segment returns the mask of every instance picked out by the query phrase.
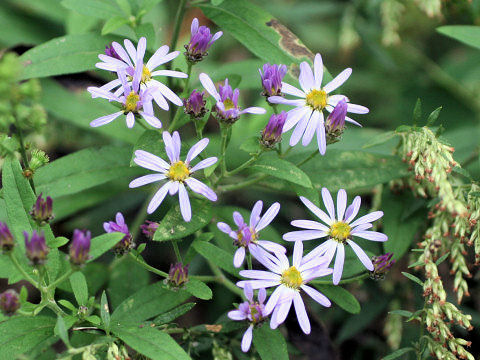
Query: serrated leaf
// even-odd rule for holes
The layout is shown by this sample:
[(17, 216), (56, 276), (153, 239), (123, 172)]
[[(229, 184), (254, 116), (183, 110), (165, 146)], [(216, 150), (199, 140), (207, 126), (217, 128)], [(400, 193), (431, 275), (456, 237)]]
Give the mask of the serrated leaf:
[(253, 341), (255, 348), (259, 354), (262, 360), (288, 360), (289, 358), (286, 341), (278, 328), (274, 330), (269, 327), (268, 324), (264, 324), (260, 327), (255, 327), (253, 331)]
[(399, 349), (388, 355), (382, 358), (382, 360), (393, 360), (398, 358), (406, 353), (415, 351), (415, 349), (410, 347), (406, 347), (408, 348), (403, 348)]
[(185, 222), (181, 214), (179, 204), (172, 206), (165, 216), (160, 222), (158, 227), (154, 235), (153, 240), (158, 241), (167, 241), (180, 239), (192, 234), (198, 230), (200, 230), (210, 222), (212, 218), (212, 209), (211, 202), (195, 199), (191, 199), (192, 214), (192, 218), (190, 222)]
[(81, 273), (81, 272), (77, 271), (70, 276), (70, 283), (76, 300), (78, 305), (86, 305), (88, 300), (88, 288), (85, 276)]
[(196, 304), (191, 302), (190, 303), (186, 303), (179, 306), (156, 317), (153, 321), (153, 322), (156, 326), (166, 324), (171, 322), (177, 318), (185, 314), (191, 310)]
[(339, 286), (329, 285), (318, 285), (314, 284), (314, 287), (318, 289), (322, 293), (333, 302), (335, 303), (343, 309), (353, 314), (357, 314), (360, 312), (361, 308), (359, 303), (356, 299), (350, 292), (343, 288)]
[(196, 240), (192, 245), (197, 252), (205, 258), (229, 273), (237, 276), (240, 269), (236, 269), (233, 265), (233, 255), (220, 248), (209, 242), (201, 241)]
[(424, 283), (417, 277), (409, 273), (403, 272), (402, 273), (403, 275), (409, 279), (423, 287)]
[(470, 46), (480, 49), (480, 26), (466, 25), (450, 25), (446, 26), (442, 26), (435, 29), (440, 33), (447, 36), (459, 41)]
[(281, 159), (274, 155), (267, 154), (261, 157), (256, 161), (252, 167), (253, 168), (261, 172), (272, 176), (278, 178), (303, 186), (308, 187), (312, 187), (312, 182), (307, 174), (292, 163), (286, 160)]
[(196, 297), (203, 300), (210, 300), (212, 297), (212, 290), (204, 283), (198, 280), (194, 279), (189, 279), (184, 288), (184, 290)]
[(128, 23), (130, 21), (129, 20), (121, 16), (116, 16), (107, 20), (102, 28), (101, 33), (102, 35), (106, 35), (114, 31), (120, 27)]

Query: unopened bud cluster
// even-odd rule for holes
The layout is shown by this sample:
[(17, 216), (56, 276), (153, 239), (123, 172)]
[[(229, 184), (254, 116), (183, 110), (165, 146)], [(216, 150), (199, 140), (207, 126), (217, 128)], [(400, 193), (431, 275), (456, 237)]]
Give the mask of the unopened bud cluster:
[(183, 285), (187, 282), (188, 282), (188, 265), (184, 266), (183, 265), (182, 263), (177, 263), (175, 264), (171, 264), (167, 281), (170, 286), (178, 288), (179, 287)]

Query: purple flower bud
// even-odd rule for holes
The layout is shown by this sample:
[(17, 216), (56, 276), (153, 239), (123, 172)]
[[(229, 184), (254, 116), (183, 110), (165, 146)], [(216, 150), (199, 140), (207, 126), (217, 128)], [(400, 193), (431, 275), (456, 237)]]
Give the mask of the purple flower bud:
[(261, 68), (259, 71), (261, 78), (262, 86), (264, 90), (261, 94), (267, 97), (272, 96), (281, 96), (282, 81), (287, 72), (287, 65), (276, 65), (278, 64), (271, 65), (267, 63), (263, 65), (263, 75)]
[(168, 283), (173, 286), (178, 287), (187, 282), (188, 280), (188, 265), (184, 266), (183, 265), (182, 263), (176, 263), (175, 265), (171, 264), (169, 272)]
[(123, 61), (119, 55), (117, 53), (114, 48), (112, 44), (110, 42), (105, 48), (105, 53), (106, 55), (122, 61)]
[(281, 142), (282, 136), (282, 132), (287, 116), (287, 112), (283, 111), (279, 114), (272, 114), (268, 123), (262, 133), (260, 141), (263, 146), (267, 148), (273, 148), (277, 143)]
[(329, 115), (326, 122), (326, 125), (329, 132), (343, 131), (345, 123), (345, 119), (347, 112), (348, 105), (345, 98), (338, 102), (334, 109)]
[(0, 222), (0, 247), (3, 252), (7, 252), (12, 250), (14, 246), (14, 239), (6, 223)]
[(184, 106), (184, 112), (190, 116), (195, 119), (202, 119), (206, 112), (204, 96), (205, 94), (204, 92), (200, 92), (196, 90), (193, 90), (189, 97), (183, 100)]
[(53, 211), (53, 201), (51, 197), (47, 195), (46, 201), (42, 196), (42, 192), (38, 197), (30, 212), (30, 214), (34, 221), (41, 226), (42, 226), (54, 219)]
[(145, 223), (140, 226), (142, 232), (147, 238), (152, 239), (159, 225), (159, 223), (146, 220)]
[(212, 35), (209, 28), (205, 26), (199, 26), (198, 18), (194, 18), (191, 25), (191, 38), (188, 45), (184, 45), (186, 50), (185, 55), (188, 61), (192, 63), (196, 63), (202, 60), (206, 56), (208, 55), (207, 51), (210, 49), (211, 45), (223, 35), (223, 32), (218, 32)]
[(71, 244), (69, 253), (70, 255), (70, 261), (72, 265), (78, 266), (82, 266), (89, 258), (89, 254), (91, 243), (91, 231), (82, 231), (75, 228), (73, 235), (73, 239)]
[(0, 294), (0, 308), (3, 314), (7, 316), (11, 316), (14, 315), (21, 305), (19, 300), (19, 296), (17, 292), (13, 289), (9, 289), (4, 292)]
[(29, 260), (33, 266), (39, 265), (43, 265), (46, 261), (49, 250), (46, 244), (45, 240), (44, 233), (39, 233), (35, 230), (33, 230), (32, 235), (30, 239), (28, 234), (25, 230), (24, 232), (25, 241), (26, 255)]
[(392, 261), (393, 253), (386, 253), (386, 254), (379, 256), (373, 256), (372, 258), (372, 262), (374, 266), (374, 270), (370, 272), (370, 276), (371, 278), (376, 280), (383, 279), (390, 269), (395, 263), (396, 261), (394, 258)]
[(116, 244), (113, 250), (119, 255), (123, 254), (127, 252), (135, 246), (133, 239), (129, 231), (127, 224), (125, 223), (123, 215), (119, 211), (116, 215), (115, 222), (112, 221), (108, 222), (104, 222), (103, 227), (104, 225), (104, 229), (107, 233), (116, 232), (120, 232), (125, 234), (125, 237)]

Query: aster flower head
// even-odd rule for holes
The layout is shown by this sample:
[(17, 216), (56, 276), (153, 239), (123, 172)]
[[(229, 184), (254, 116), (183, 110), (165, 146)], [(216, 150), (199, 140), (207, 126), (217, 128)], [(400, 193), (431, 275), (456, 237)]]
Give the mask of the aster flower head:
[[(102, 61), (94, 65), (98, 68), (105, 70), (116, 72), (123, 70), (129, 77), (128, 82), (132, 81), (136, 73), (139, 73), (139, 81), (142, 88), (151, 88), (151, 95), (160, 108), (168, 111), (169, 107), (166, 99), (178, 106), (182, 106), (182, 101), (174, 92), (161, 82), (155, 79), (157, 76), (164, 76), (182, 78), (186, 78), (189, 76), (182, 72), (167, 70), (155, 70), (160, 66), (176, 58), (181, 53), (178, 51), (169, 52), (169, 47), (165, 45), (159, 48), (145, 64), (144, 59), (146, 48), (146, 37), (139, 38), (137, 49), (128, 38), (124, 40), (124, 47), (117, 42), (111, 42), (111, 48), (115, 51), (115, 55), (111, 52), (106, 54), (101, 54), (97, 57)], [(123, 91), (121, 78), (110, 82), (99, 88), (106, 93), (116, 88), (115, 96), (119, 96)], [(97, 94), (92, 93), (93, 97), (102, 96)]]
[(259, 69), (263, 90), (262, 95), (267, 97), (274, 96), (281, 96), (282, 81), (288, 70), (286, 65), (276, 65), (278, 64), (271, 65), (267, 63), (263, 65), (263, 74), (261, 69)]
[(169, 275), (167, 280), (166, 278), (167, 283), (172, 286), (177, 288), (188, 282), (188, 269), (189, 265), (188, 264), (184, 266), (182, 263), (177, 263), (175, 264), (171, 264), (169, 271)]
[(146, 220), (145, 223), (140, 226), (142, 232), (147, 238), (152, 239), (156, 231), (159, 226), (159, 223)]
[(259, 232), (270, 224), (279, 212), (280, 208), (280, 204), (276, 202), (265, 212), (263, 216), (260, 216), (263, 206), (263, 202), (259, 200), (255, 204), (252, 210), (248, 225), (244, 220), (240, 213), (236, 211), (233, 214), (233, 219), (238, 228), (236, 231), (232, 230), (230, 226), (222, 221), (217, 224), (218, 229), (231, 237), (238, 248), (234, 256), (234, 267), (240, 267), (245, 259), (245, 255), (247, 250), (253, 254), (257, 247), (259, 252), (267, 251), (284, 253), (287, 251), (283, 246), (271, 241), (263, 240), (262, 241)]
[(38, 224), (42, 226), (50, 222), (54, 217), (53, 212), (53, 201), (51, 197), (47, 195), (46, 199), (42, 198), (42, 192), (37, 198), (35, 203), (29, 213), (34, 221)]
[(31, 264), (35, 266), (39, 265), (43, 265), (46, 261), (49, 250), (46, 244), (45, 238), (43, 232), (39, 233), (35, 230), (33, 230), (31, 238), (28, 233), (24, 230), (25, 245), (27, 258), (30, 260)]
[(122, 90), (123, 94), (119, 96), (115, 94), (98, 87), (89, 87), (87, 90), (91, 93), (93, 97), (101, 97), (119, 103), (121, 107), (120, 111), (96, 119), (91, 122), (89, 126), (96, 127), (108, 124), (117, 118), (121, 115), (126, 115), (126, 123), (128, 128), (132, 128), (135, 124), (135, 118), (141, 116), (149, 124), (155, 128), (162, 128), (162, 123), (155, 117), (152, 104), (152, 95), (155, 88), (140, 88), (140, 78), (141, 74), (138, 70), (133, 76), (133, 80), (130, 84), (127, 80), (127, 76), (124, 69), (118, 69), (118, 78), (122, 85), (120, 89)]
[(163, 137), (166, 152), (169, 159), (170, 163), (157, 156), (142, 150), (135, 151), (135, 155), (134, 162), (138, 165), (147, 169), (158, 172), (155, 174), (151, 174), (143, 176), (132, 181), (129, 185), (131, 189), (155, 182), (167, 180), (155, 194), (149, 204), (147, 209), (147, 213), (151, 214), (159, 207), (168, 193), (172, 196), (178, 193), (181, 213), (184, 220), (188, 222), (191, 220), (191, 207), (186, 185), (194, 192), (202, 195), (211, 201), (217, 201), (217, 195), (206, 185), (191, 176), (197, 171), (211, 166), (217, 162), (217, 157), (210, 157), (203, 160), (192, 166), (191, 161), (195, 159), (207, 146), (209, 142), (208, 138), (202, 139), (192, 146), (188, 152), (185, 161), (180, 160), (181, 140), (178, 132), (176, 130), (172, 135), (165, 131)]
[(270, 149), (274, 147), (277, 143), (281, 142), (282, 138), (282, 132), (287, 116), (286, 112), (282, 111), (281, 113), (277, 114), (272, 114), (266, 126), (261, 135), (260, 142), (264, 147)]
[(0, 294), (0, 309), (4, 315), (9, 316), (11, 316), (15, 314), (17, 310), (21, 307), (19, 296), (19, 295), (16, 291), (12, 289), (9, 289), (4, 292)]
[(91, 231), (83, 231), (75, 229), (73, 234), (73, 238), (72, 242), (70, 246), (70, 250), (69, 252), (71, 265), (80, 266), (84, 265), (89, 258), (89, 254), (91, 243)]
[(204, 91), (200, 92), (196, 90), (193, 90), (189, 97), (184, 100), (184, 112), (194, 119), (202, 119), (206, 112), (204, 96), (205, 95)]
[(15, 244), (14, 239), (9, 228), (8, 227), (6, 223), (0, 221), (0, 248), (2, 252), (7, 252), (12, 250)]
[(378, 256), (373, 256), (372, 261), (374, 269), (370, 272), (370, 277), (375, 280), (380, 280), (385, 278), (385, 274), (388, 273), (392, 266), (395, 264), (396, 260), (392, 258), (394, 253), (388, 253)]
[(241, 110), (238, 105), (239, 94), (240, 94), (238, 89), (233, 90), (231, 86), (228, 83), (228, 79), (225, 79), (224, 86), (220, 85), (218, 92), (210, 77), (206, 73), (201, 73), (199, 77), (200, 81), (209, 94), (215, 98), (216, 102), (216, 112), (220, 120), (228, 124), (232, 124), (238, 120), (240, 116), (245, 113), (258, 114), (262, 114), (266, 113), (266, 110), (260, 107), (251, 107)]
[(382, 217), (383, 211), (375, 211), (367, 215), (361, 217), (354, 221), (359, 211), (361, 202), (361, 198), (357, 195), (353, 200), (352, 204), (347, 207), (347, 194), (344, 189), (340, 189), (337, 196), (337, 212), (335, 212), (335, 206), (330, 192), (326, 188), (322, 188), (322, 195), (323, 201), (328, 215), (307, 199), (301, 196), (300, 199), (309, 210), (319, 218), (323, 223), (309, 220), (295, 220), (290, 223), (295, 226), (306, 230), (295, 231), (284, 234), (283, 239), (287, 241), (299, 241), (317, 239), (328, 237), (326, 241), (310, 252), (305, 259), (309, 260), (322, 255), (326, 257), (331, 262), (336, 252), (333, 274), (333, 284), (337, 285), (340, 281), (343, 271), (345, 255), (345, 246), (349, 245), (362, 263), (368, 270), (373, 271), (374, 267), (369, 257), (351, 238), (358, 237), (373, 241), (385, 242), (389, 238), (383, 233), (368, 230), (373, 226), (372, 222)]
[(213, 43), (217, 40), (224, 34), (220, 31), (212, 35), (209, 28), (205, 26), (199, 26), (199, 22), (197, 18), (194, 18), (191, 25), (191, 38), (189, 44), (185, 45), (186, 52), (184, 53), (188, 61), (192, 63), (196, 63), (202, 60), (206, 56), (208, 55), (208, 51)]
[(308, 282), (316, 278), (325, 276), (332, 273), (332, 269), (328, 268), (328, 259), (324, 257), (316, 257), (309, 259), (303, 256), (303, 242), (297, 241), (294, 246), (292, 266), (285, 254), (278, 252), (273, 255), (266, 252), (260, 252), (255, 249), (253, 251), (253, 256), (270, 271), (256, 270), (246, 270), (240, 271), (240, 275), (253, 280), (245, 280), (237, 282), (237, 286), (243, 288), (248, 285), (254, 289), (263, 288), (276, 287), (267, 302), (263, 313), (264, 317), (271, 314), (270, 328), (274, 329), (284, 322), (293, 302), (299, 324), (302, 330), (305, 334), (309, 334), (311, 330), (309, 319), (300, 293), (301, 289), (316, 301), (323, 306), (327, 307), (331, 306), (330, 300), (317, 290), (307, 285)]
[(133, 242), (133, 238), (130, 232), (127, 224), (126, 224), (122, 213), (118, 212), (115, 217), (115, 221), (104, 222), (103, 226), (106, 233), (119, 232), (126, 235), (115, 245), (114, 250), (119, 255), (123, 254), (127, 252), (135, 246), (135, 243)]
[(238, 321), (249, 321), (249, 326), (242, 337), (241, 348), (243, 352), (247, 352), (250, 348), (252, 340), (254, 326), (262, 324), (266, 317), (264, 314), (265, 305), (264, 304), (266, 297), (266, 292), (265, 288), (259, 288), (257, 301), (254, 301), (254, 293), (252, 287), (247, 283), (244, 287), (244, 293), (247, 300), (239, 305), (238, 309), (236, 310), (229, 311), (228, 316), (231, 320)]
[[(289, 111), (287, 119), (283, 131), (286, 132), (295, 127), (290, 140), (290, 145), (294, 147), (302, 138), (302, 146), (308, 146), (316, 132), (318, 146), (320, 153), (325, 154), (326, 148), (326, 144), (325, 124), (323, 111), (332, 112), (337, 103), (343, 99), (347, 101), (347, 111), (351, 113), (362, 114), (368, 113), (369, 109), (364, 106), (348, 103), (348, 98), (343, 95), (332, 95), (331, 93), (339, 87), (348, 79), (352, 71), (349, 67), (343, 71), (331, 81), (322, 87), (323, 71), (323, 65), (320, 53), (315, 55), (313, 71), (306, 61), (300, 64), (300, 71), (299, 82), (302, 90), (283, 82), (281, 91), (282, 93), (295, 96), (299, 98), (294, 100), (286, 99), (280, 96), (272, 96), (268, 98), (269, 102), (275, 104), (283, 104), (296, 107)], [(357, 122), (346, 116), (345, 120), (354, 124), (360, 126)]]

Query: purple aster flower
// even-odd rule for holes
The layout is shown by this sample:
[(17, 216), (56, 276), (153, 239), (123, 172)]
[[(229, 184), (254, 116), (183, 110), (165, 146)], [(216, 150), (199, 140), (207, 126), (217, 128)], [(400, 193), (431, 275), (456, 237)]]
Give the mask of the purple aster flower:
[(194, 18), (191, 25), (191, 38), (189, 44), (184, 46), (186, 50), (185, 55), (189, 62), (194, 63), (201, 61), (204, 57), (208, 55), (207, 51), (210, 49), (211, 45), (223, 35), (222, 31), (217, 32), (212, 36), (209, 28), (205, 26), (199, 26), (199, 22), (197, 18)]
[(142, 232), (147, 238), (152, 239), (156, 231), (159, 226), (159, 223), (146, 220), (145, 223), (140, 226)]
[(120, 103), (122, 107), (121, 111), (95, 119), (89, 125), (95, 127), (101, 126), (110, 123), (122, 114), (126, 115), (126, 123), (128, 128), (132, 128), (135, 124), (135, 117), (141, 115), (153, 128), (162, 128), (162, 123), (155, 117), (152, 104), (152, 94), (154, 90), (152, 87), (145, 89), (140, 89), (140, 73), (138, 70), (133, 76), (133, 80), (131, 84), (127, 82), (127, 76), (124, 69), (119, 69), (118, 74), (119, 80), (122, 84), (121, 90), (123, 91), (123, 95), (117, 96), (117, 95), (98, 87), (89, 87), (87, 90), (91, 93), (93, 97), (100, 97)]
[(221, 120), (231, 124), (238, 120), (241, 114), (247, 113), (256, 114), (262, 114), (266, 113), (266, 110), (260, 107), (250, 107), (242, 110), (238, 107), (239, 89), (232, 90), (232, 88), (228, 83), (228, 79), (225, 80), (224, 86), (220, 85), (218, 92), (210, 77), (206, 73), (201, 73), (199, 77), (200, 81), (209, 94), (215, 98), (216, 102), (216, 111)]
[(337, 213), (330, 193), (326, 188), (322, 188), (322, 195), (323, 201), (328, 213), (328, 215), (303, 196), (300, 199), (308, 209), (318, 217), (324, 224), (315, 221), (307, 220), (295, 220), (291, 222), (292, 225), (307, 230), (295, 231), (284, 234), (283, 239), (289, 241), (297, 241), (317, 239), (325, 237), (329, 239), (313, 250), (306, 257), (307, 261), (323, 254), (328, 259), (330, 264), (336, 252), (333, 275), (333, 284), (337, 285), (340, 281), (343, 271), (345, 255), (345, 245), (350, 245), (352, 249), (362, 263), (368, 270), (373, 271), (374, 267), (369, 257), (352, 239), (354, 236), (373, 241), (378, 241), (383, 242), (389, 240), (385, 234), (379, 232), (367, 230), (373, 226), (372, 222), (382, 217), (383, 211), (376, 211), (361, 217), (353, 221), (360, 208), (361, 200), (360, 196), (355, 197), (351, 205), (347, 207), (347, 194), (344, 189), (340, 189), (337, 196)]
[(31, 238), (29, 240), (29, 234), (25, 231), (23, 232), (25, 240), (25, 245), (27, 258), (30, 260), (31, 264), (35, 266), (38, 265), (43, 265), (46, 261), (49, 250), (46, 244), (44, 234), (43, 232), (39, 233), (35, 230), (33, 230)]
[(47, 195), (46, 201), (42, 196), (42, 192), (38, 197), (30, 212), (29, 212), (34, 221), (38, 224), (42, 226), (46, 224), (54, 218), (53, 212), (53, 201), (51, 197)]
[(105, 48), (105, 54), (106, 56), (114, 58), (121, 61), (122, 60), (115, 50), (112, 44), (110, 42)]
[(206, 112), (205, 106), (206, 102), (204, 98), (205, 93), (197, 91), (198, 90), (193, 90), (189, 97), (184, 100), (184, 112), (190, 116), (195, 119), (202, 119)]
[(375, 280), (379, 280), (384, 278), (386, 273), (388, 273), (392, 266), (395, 264), (396, 260), (392, 258), (394, 253), (388, 253), (378, 256), (373, 256), (372, 261), (374, 269), (371, 272), (370, 277)]
[(267, 210), (263, 216), (260, 216), (263, 206), (263, 202), (259, 200), (255, 204), (251, 212), (249, 224), (246, 224), (241, 214), (236, 211), (233, 214), (233, 219), (238, 228), (236, 231), (232, 230), (230, 226), (223, 222), (216, 223), (219, 230), (229, 235), (234, 241), (234, 243), (238, 248), (234, 256), (234, 266), (239, 267), (241, 266), (245, 258), (247, 248), (253, 255), (254, 250), (259, 247), (260, 253), (264, 249), (269, 251), (285, 253), (287, 251), (283, 246), (271, 241), (261, 240), (259, 232), (270, 224), (279, 212), (280, 208), (280, 204), (276, 202)]
[(16, 312), (21, 306), (19, 298), (19, 294), (14, 290), (13, 289), (9, 289), (4, 292), (0, 294), (0, 309), (4, 315), (9, 316), (13, 316)]
[[(105, 70), (117, 72), (122, 69), (129, 77), (133, 78), (135, 73), (139, 72), (141, 87), (151, 88), (151, 95), (160, 108), (168, 111), (169, 107), (166, 99), (178, 106), (182, 106), (182, 101), (177, 95), (164, 84), (153, 78), (157, 76), (165, 76), (181, 78), (186, 78), (189, 76), (182, 72), (167, 70), (154, 70), (159, 66), (172, 60), (178, 56), (181, 52), (177, 51), (169, 53), (169, 47), (165, 45), (159, 48), (149, 60), (145, 64), (144, 59), (146, 48), (146, 38), (142, 37), (139, 41), (136, 49), (130, 40), (126, 39), (124, 41), (125, 48), (116, 42), (112, 42), (111, 46), (120, 59), (116, 58), (118, 57), (101, 54), (97, 57), (103, 62), (96, 63), (96, 67)], [(114, 95), (119, 96), (122, 92), (121, 88), (122, 80), (118, 79), (110, 82), (101, 87), (100, 89), (107, 92), (120, 87)]]
[(176, 287), (179, 287), (188, 282), (188, 269), (189, 265), (183, 266), (183, 264), (181, 263), (177, 263), (175, 264), (171, 264), (169, 271), (169, 275), (167, 281), (170, 284)]
[(282, 138), (282, 131), (288, 114), (283, 111), (278, 114), (273, 114), (270, 118), (268, 123), (262, 133), (260, 141), (263, 146), (267, 148), (273, 148), (277, 143), (281, 142)]
[(14, 239), (6, 223), (0, 221), (0, 247), (3, 252), (7, 252), (12, 250), (15, 244)]
[(91, 243), (91, 231), (82, 231), (75, 228), (73, 235), (73, 239), (71, 244), (69, 253), (70, 255), (70, 261), (73, 265), (78, 266), (82, 266), (89, 258), (89, 254)]
[[(343, 95), (329, 95), (339, 87), (348, 79), (352, 71), (349, 67), (343, 71), (329, 83), (322, 87), (323, 69), (322, 59), (320, 54), (316, 54), (314, 61), (314, 67), (313, 72), (307, 62), (300, 63), (300, 71), (299, 82), (302, 90), (283, 82), (281, 92), (301, 98), (294, 100), (286, 99), (280, 96), (273, 96), (268, 98), (269, 102), (275, 104), (282, 104), (294, 106), (296, 108), (289, 111), (286, 123), (283, 131), (286, 132), (296, 126), (290, 139), (290, 145), (293, 146), (297, 144), (302, 137), (302, 146), (307, 146), (311, 141), (316, 131), (318, 147), (321, 154), (325, 154), (326, 148), (326, 138), (323, 109), (331, 113), (337, 104), (341, 99), (349, 100)], [(369, 109), (364, 106), (348, 103), (347, 107), (347, 111), (351, 113), (362, 114), (368, 113)], [(345, 120), (359, 126), (362, 126), (349, 117), (345, 117)]]
[(269, 97), (270, 96), (281, 96), (282, 81), (287, 72), (287, 65), (276, 65), (278, 64), (271, 65), (267, 63), (263, 65), (263, 75), (261, 69), (259, 69), (263, 90), (262, 95)]
[(255, 249), (255, 257), (260, 263), (266, 267), (269, 271), (254, 270), (246, 270), (240, 271), (240, 275), (254, 280), (245, 280), (237, 282), (237, 286), (244, 288), (248, 284), (254, 289), (276, 287), (266, 303), (263, 314), (265, 316), (272, 314), (271, 318), (270, 327), (274, 329), (284, 322), (293, 302), (300, 327), (305, 334), (309, 334), (311, 330), (310, 324), (303, 300), (300, 294), (301, 289), (316, 301), (323, 306), (328, 307), (332, 305), (329, 299), (320, 292), (306, 284), (313, 279), (331, 274), (333, 269), (328, 268), (328, 259), (324, 257), (315, 257), (306, 261), (303, 255), (303, 242), (297, 241), (294, 246), (292, 266), (285, 254), (278, 252), (274, 255), (266, 252), (259, 252)]
[(258, 296), (258, 300), (254, 302), (254, 295), (252, 287), (247, 283), (244, 287), (244, 293), (247, 300), (239, 305), (238, 310), (233, 310), (228, 312), (228, 316), (231, 320), (240, 321), (249, 321), (249, 326), (242, 337), (241, 348), (243, 352), (248, 352), (250, 348), (252, 340), (254, 326), (261, 324), (265, 319), (264, 311), (265, 307), (264, 304), (266, 297), (266, 292), (265, 288), (259, 289)]
[(115, 245), (114, 251), (119, 254), (123, 254), (127, 252), (135, 246), (132, 235), (131, 235), (127, 224), (126, 224), (122, 213), (118, 212), (115, 217), (115, 221), (104, 222), (103, 226), (105, 231), (108, 233), (115, 232), (120, 232), (126, 235)]
[(212, 201), (217, 201), (217, 195), (206, 185), (191, 176), (197, 171), (211, 166), (217, 162), (217, 157), (210, 157), (199, 162), (192, 167), (191, 163), (207, 146), (209, 142), (208, 138), (201, 139), (188, 151), (185, 162), (180, 160), (181, 140), (178, 132), (176, 130), (171, 136), (166, 130), (163, 134), (163, 140), (165, 145), (165, 149), (171, 163), (169, 163), (157, 156), (142, 150), (135, 151), (135, 155), (134, 162), (141, 167), (158, 172), (157, 174), (151, 174), (143, 176), (132, 181), (129, 185), (130, 188), (134, 188), (159, 181), (167, 180), (156, 193), (153, 197), (147, 209), (148, 214), (152, 213), (160, 206), (168, 192), (172, 196), (178, 192), (179, 196), (180, 209), (183, 219), (188, 223), (191, 219), (191, 207), (186, 185), (194, 192), (202, 195)]

